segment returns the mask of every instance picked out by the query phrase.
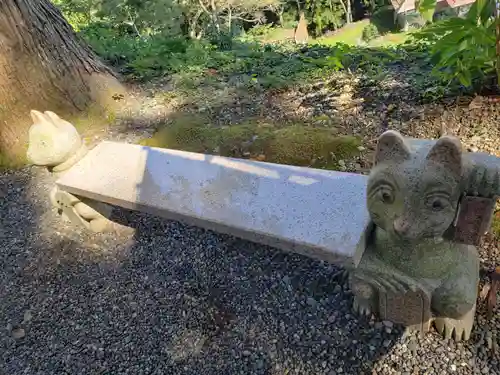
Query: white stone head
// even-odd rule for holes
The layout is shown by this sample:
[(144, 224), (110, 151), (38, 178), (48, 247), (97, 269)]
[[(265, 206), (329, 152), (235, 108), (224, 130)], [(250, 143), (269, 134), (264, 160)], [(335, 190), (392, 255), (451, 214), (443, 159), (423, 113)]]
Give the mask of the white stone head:
[(82, 140), (74, 126), (70, 123), (62, 119), (54, 112), (48, 111), (44, 113), (35, 110), (31, 110), (31, 115), (33, 123), (29, 130), (29, 144), (27, 152), (27, 157), (30, 163), (40, 166), (54, 167), (63, 163), (75, 154), (82, 146)]

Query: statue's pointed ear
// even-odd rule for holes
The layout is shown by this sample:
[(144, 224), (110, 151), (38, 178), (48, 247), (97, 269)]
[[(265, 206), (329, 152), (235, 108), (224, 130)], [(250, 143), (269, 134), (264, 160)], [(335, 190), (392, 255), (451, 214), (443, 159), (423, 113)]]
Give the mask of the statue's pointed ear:
[(59, 121), (60, 119), (60, 117), (55, 113), (51, 111), (45, 111), (44, 114), (54, 121)]
[(47, 123), (47, 119), (43, 113), (39, 111), (35, 110), (31, 110), (30, 113), (32, 120), (34, 124), (39, 123)]
[(410, 158), (411, 152), (402, 135), (398, 132), (390, 130), (385, 132), (379, 137), (376, 150), (374, 163), (377, 164), (381, 162), (389, 161), (400, 162), (404, 161)]
[(44, 115), (53, 123), (56, 127), (60, 125), (62, 120), (57, 114), (51, 111), (45, 111)]
[(447, 169), (452, 171), (456, 176), (461, 176), (462, 172), (462, 147), (460, 142), (458, 138), (450, 136), (444, 136), (439, 139), (429, 152), (426, 159), (442, 165)]

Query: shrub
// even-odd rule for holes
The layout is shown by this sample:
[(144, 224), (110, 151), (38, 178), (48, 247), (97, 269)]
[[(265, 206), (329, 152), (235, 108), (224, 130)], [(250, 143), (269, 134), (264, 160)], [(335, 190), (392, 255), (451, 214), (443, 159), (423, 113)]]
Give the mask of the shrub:
[[(297, 47), (290, 44), (264, 44), (238, 39), (234, 39), (227, 43), (220, 39), (212, 43), (206, 40), (193, 40), (185, 37), (157, 34), (145, 37), (140, 37), (123, 29), (100, 23), (94, 23), (81, 30), (80, 34), (106, 62), (118, 68), (122, 74), (134, 79), (145, 80), (168, 75), (173, 78), (172, 84), (179, 88), (190, 88), (197, 87), (208, 80), (217, 80), (221, 77), (241, 82), (252, 87), (266, 87), (283, 88), (297, 82), (303, 82), (313, 75), (327, 75), (342, 68), (342, 59), (346, 51), (342, 48), (312, 50), (306, 53), (297, 53)], [(266, 32), (271, 29), (263, 27), (259, 32)]]
[(374, 24), (370, 23), (363, 28), (362, 33), (362, 39), (364, 42), (368, 42), (374, 39), (379, 36), (379, 32), (377, 28)]
[[(420, 31), (413, 33), (414, 43), (420, 43), (428, 46), (431, 54), (431, 62), (434, 66), (433, 72), (435, 76), (444, 81), (447, 85), (460, 83), (464, 88), (469, 89), (479, 87), (495, 74), (495, 66), (498, 70), (497, 74), (500, 78), (500, 66), (496, 66), (497, 58), (495, 48), (496, 39), (495, 32), (496, 22), (494, 16), (494, 0), (485, 0), (487, 1), (476, 2), (472, 5), (465, 18), (455, 17), (442, 20), (426, 26)], [(435, 4), (429, 0), (429, 9), (425, 9), (424, 15), (428, 11), (429, 15), (433, 13)]]

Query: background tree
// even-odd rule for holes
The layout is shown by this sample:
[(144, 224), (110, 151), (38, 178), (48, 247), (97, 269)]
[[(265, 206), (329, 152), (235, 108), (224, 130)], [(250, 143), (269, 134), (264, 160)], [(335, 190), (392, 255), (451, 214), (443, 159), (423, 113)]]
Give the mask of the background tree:
[(116, 103), (112, 97), (118, 92), (123, 93), (123, 89), (111, 72), (84, 43), (77, 38), (71, 27), (58, 9), (47, 0), (3, 0), (0, 5), (0, 153), (8, 157), (23, 155), (27, 131), (31, 123), (29, 114), (31, 109), (52, 110), (67, 118), (72, 119), (83, 113), (100, 113)]

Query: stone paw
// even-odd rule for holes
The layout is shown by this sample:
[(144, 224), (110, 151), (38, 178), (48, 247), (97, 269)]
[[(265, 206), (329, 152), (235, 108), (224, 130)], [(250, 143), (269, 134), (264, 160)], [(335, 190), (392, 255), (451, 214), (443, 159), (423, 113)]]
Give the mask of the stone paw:
[(367, 301), (354, 296), (353, 305), (353, 309), (357, 314), (366, 316), (370, 316), (372, 313), (373, 308), (372, 310), (371, 304)]
[(57, 207), (60, 214), (64, 221), (68, 221), (74, 224), (82, 226), (94, 232), (108, 232), (114, 230), (113, 222), (108, 219), (112, 213), (112, 207), (104, 203), (85, 199), (82, 201), (78, 198), (64, 191), (53, 189), (50, 195), (50, 199), (53, 205)]
[(454, 319), (445, 317), (441, 317), (435, 318), (434, 323), (437, 331), (445, 338), (453, 338), (455, 341), (468, 340), (470, 337), (474, 321), (475, 311), (475, 304), (473, 308), (460, 319)]
[(89, 229), (94, 232), (99, 233), (109, 232), (113, 230), (113, 222), (103, 217), (101, 218), (94, 219), (89, 222)]

